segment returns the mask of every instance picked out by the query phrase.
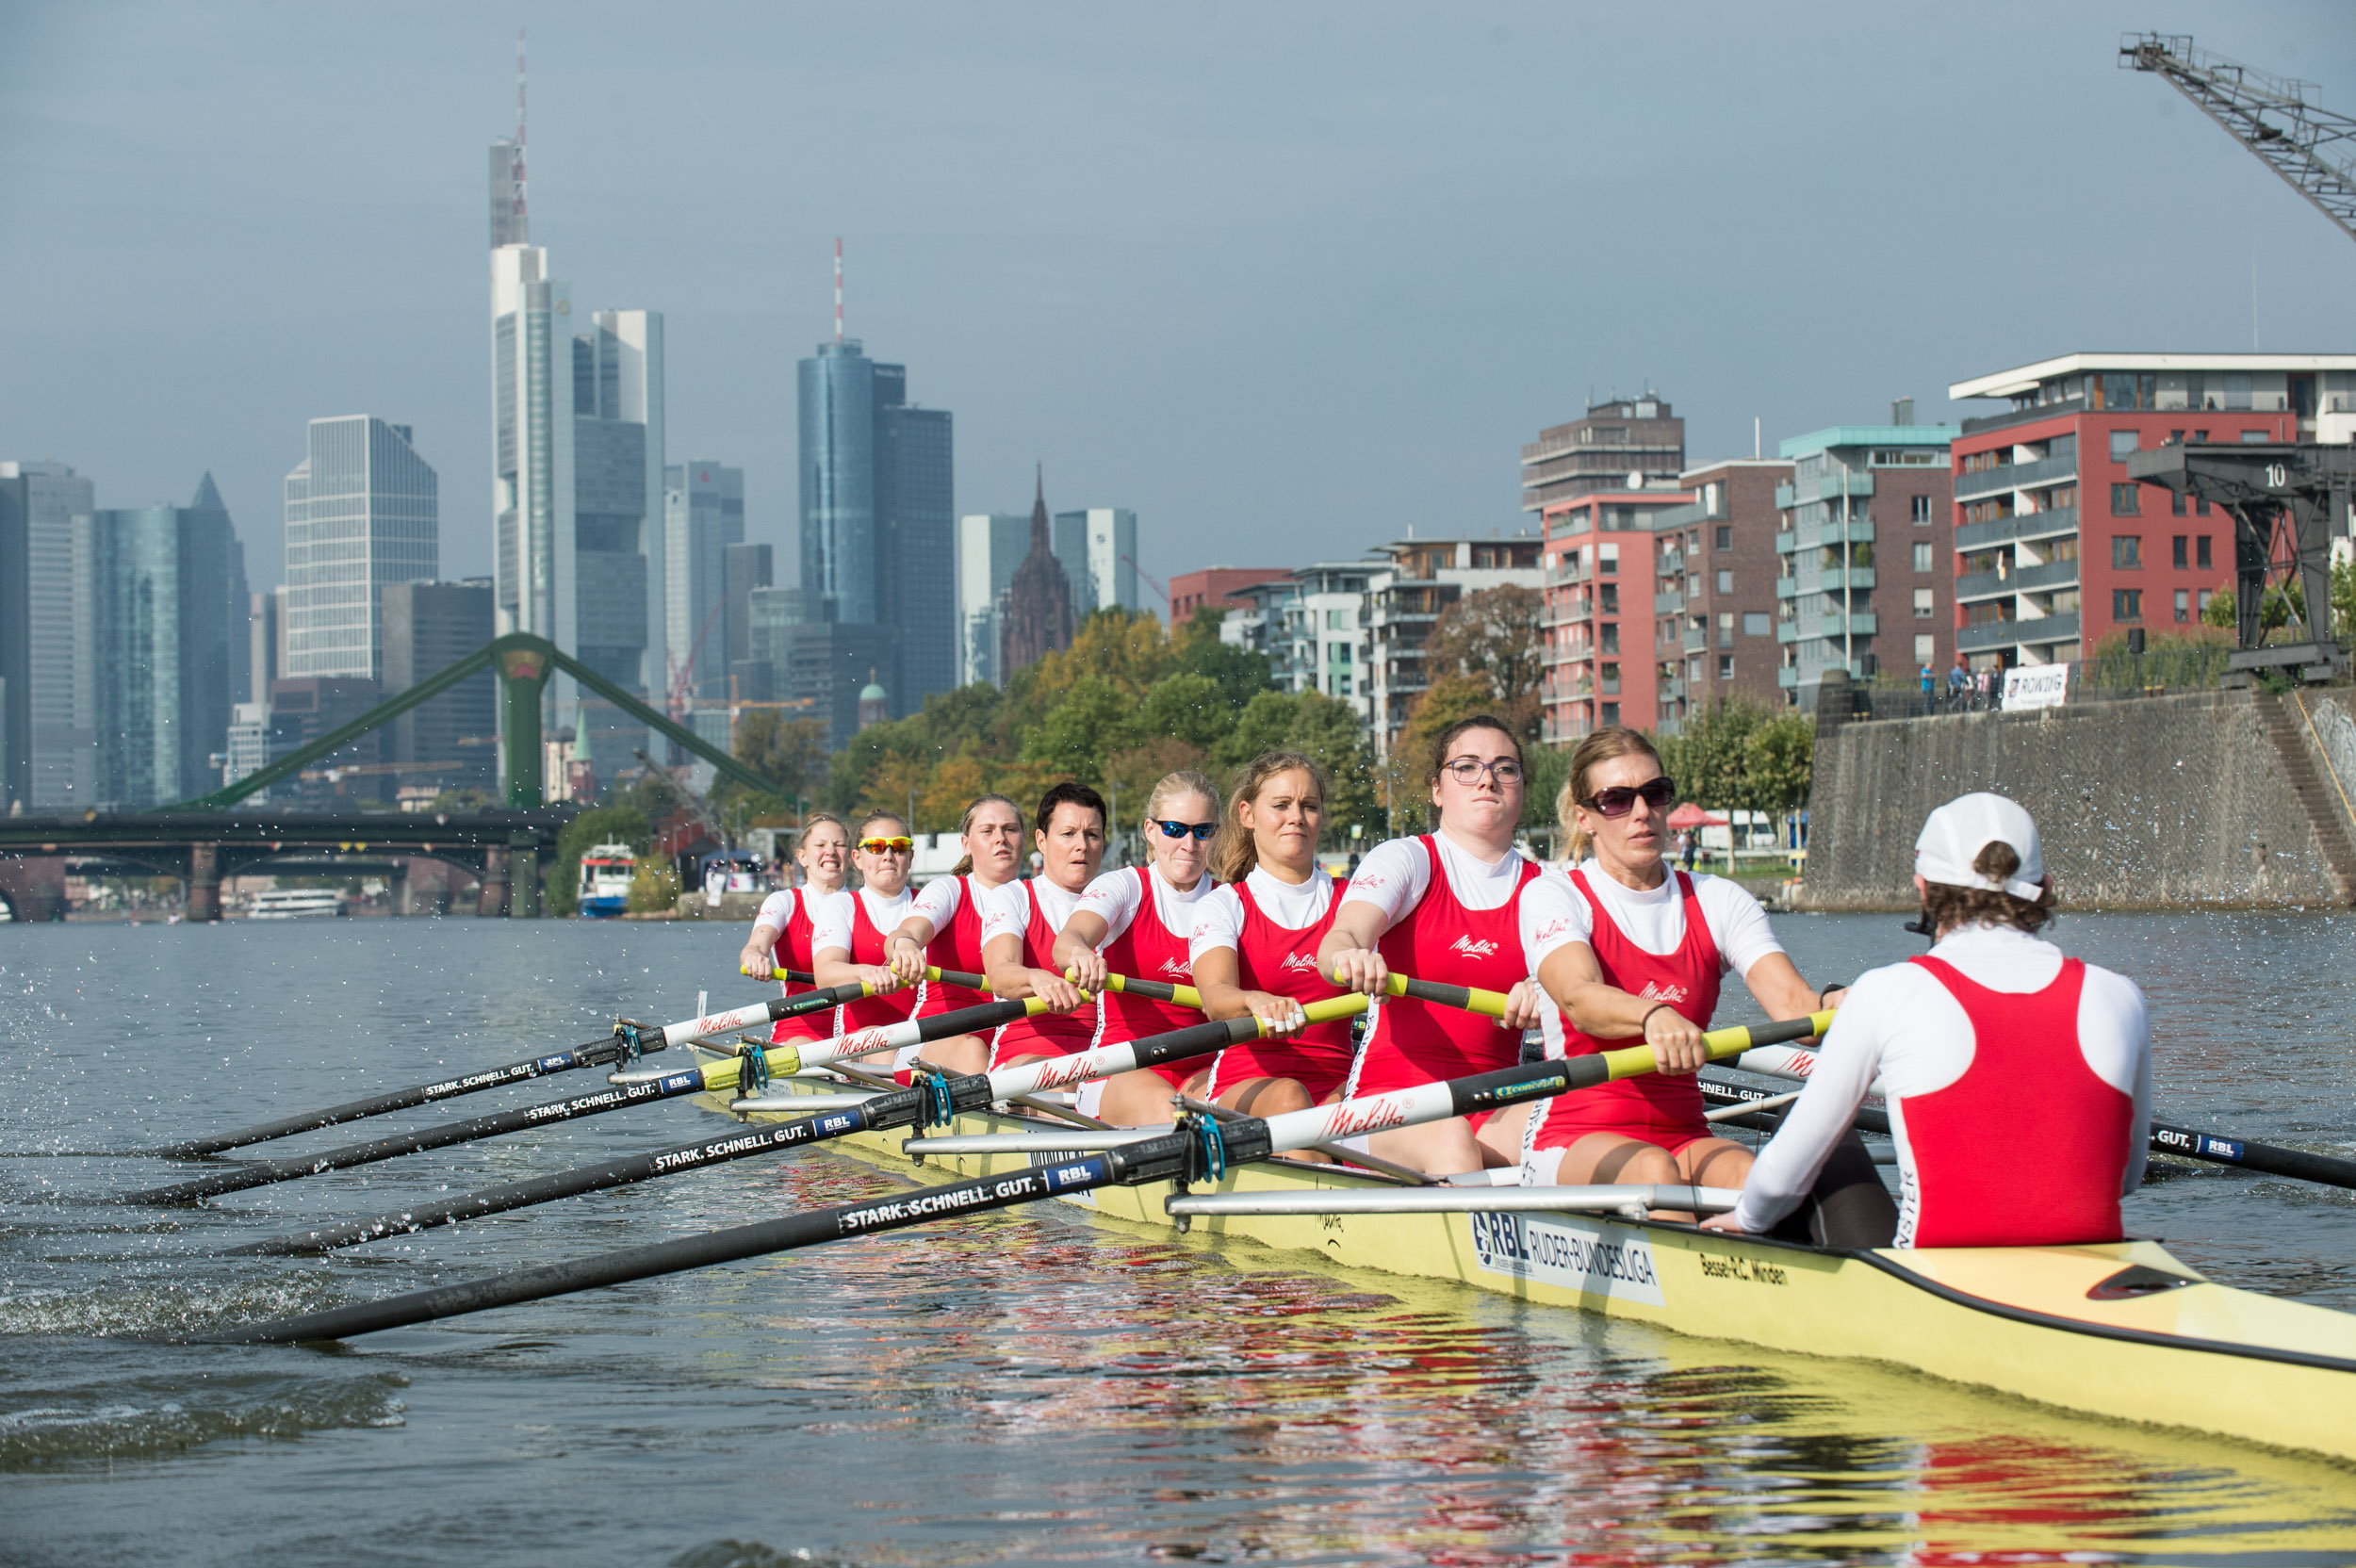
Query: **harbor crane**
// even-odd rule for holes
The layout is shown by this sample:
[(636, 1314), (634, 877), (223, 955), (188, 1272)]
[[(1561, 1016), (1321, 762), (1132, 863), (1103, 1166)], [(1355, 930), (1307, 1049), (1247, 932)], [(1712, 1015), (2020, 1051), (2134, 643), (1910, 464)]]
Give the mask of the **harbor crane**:
[(2190, 35), (2124, 34), (2119, 50), (2119, 67), (2159, 74), (2353, 239), (2356, 236), (2356, 118), (2330, 111), (2315, 103), (2315, 84), (2275, 75), (2196, 48)]

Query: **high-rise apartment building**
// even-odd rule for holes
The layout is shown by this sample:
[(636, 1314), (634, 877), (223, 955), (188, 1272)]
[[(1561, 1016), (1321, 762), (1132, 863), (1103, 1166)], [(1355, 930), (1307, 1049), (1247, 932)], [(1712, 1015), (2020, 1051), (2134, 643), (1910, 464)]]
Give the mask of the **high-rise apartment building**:
[(957, 618), (959, 635), (959, 683), (1002, 683), (999, 665), (1003, 603), (1016, 570), (1030, 547), (1028, 514), (974, 514), (958, 518), (957, 544)]
[[(546, 248), (530, 245), (523, 208), (520, 148), (495, 144), (492, 155), (491, 299), (494, 474), (494, 582), (499, 629), (543, 635), (605, 678), (640, 695), (661, 683), (668, 666), (664, 555), (653, 536), (663, 516), (663, 333), (661, 314), (644, 310), (598, 311), (578, 331), (569, 285), (550, 277)], [(576, 727), (604, 777), (630, 765), (646, 740), (644, 727), (602, 702), (584, 703), (574, 680), (561, 674), (548, 683), (550, 727)]]
[(71, 616), (74, 628), (73, 696), (74, 727), (92, 738), (73, 780), (73, 804), (142, 808), (189, 798), (216, 788), (228, 728), (237, 661), (232, 645), (244, 643), (247, 597), (240, 547), (208, 477), (191, 506), (93, 511), (74, 520)]
[(25, 639), (23, 713), (25, 755), (23, 794), (27, 809), (63, 809), (85, 803), (88, 794), (77, 791), (77, 779), (86, 777), (94, 737), (75, 717), (74, 540), (76, 519), (87, 520), (95, 509), (92, 481), (56, 462), (0, 462), (0, 488), (7, 489), (22, 520), (25, 601), (18, 621)]
[(1268, 581), (1239, 588), (1234, 596), (1248, 607), (1221, 621), (1220, 640), (1268, 657), (1274, 687), (1286, 692), (1317, 691), (1350, 703), (1366, 719), (1364, 624), (1369, 582), (1386, 567), (1375, 561), (1312, 563)]
[(666, 469), (663, 508), (666, 669), (662, 679), (666, 695), (717, 701), (726, 699), (729, 636), (725, 565), (725, 550), (744, 540), (744, 478), (743, 469), (706, 460), (668, 466)]
[[(385, 585), (381, 595), (382, 690), (388, 697), (429, 678), (481, 648), (495, 636), (494, 591), (488, 579), (455, 581), (418, 581)], [(486, 671), (396, 718), (389, 727), (388, 761), (417, 772), (395, 776), (404, 784), (429, 784), (450, 789), (497, 790), (497, 693), (495, 678)]]
[(1776, 491), (1792, 478), (1792, 464), (1783, 460), (1732, 459), (1688, 470), (1679, 482), (1694, 501), (1655, 514), (1661, 544), (1655, 630), (1659, 729), (1669, 734), (1714, 703), (1739, 696), (1778, 708), (1792, 699), (1778, 681), (1783, 659), (1775, 638), (1781, 513)]
[(1543, 514), (1554, 503), (1595, 492), (1641, 490), (1653, 483), (1673, 482), (1686, 468), (1684, 423), (1667, 402), (1649, 392), (1635, 398), (1615, 397), (1599, 403), (1591, 403), (1582, 418), (1541, 431), (1538, 440), (1522, 448), (1520, 462), (1522, 510)]
[(1674, 611), (1667, 608), (1666, 581), (1683, 582), (1683, 552), (1670, 543), (1683, 535), (1658, 531), (1661, 515), (1692, 505), (1693, 495), (1666, 486), (1652, 489), (1595, 492), (1549, 505), (1546, 511), (1543, 636), (1546, 674), (1541, 689), (1543, 739), (1569, 743), (1601, 727), (1657, 727), (1661, 707), (1661, 624), (1683, 624), (1682, 593)]
[(307, 426), (306, 455), (285, 480), (286, 617), (285, 677), (382, 677), (381, 596), (388, 584), (435, 578), (438, 570), (438, 482), (436, 473), (413, 448), (412, 427), (357, 415), (312, 419)]
[(2207, 505), (2130, 481), (2124, 464), (2134, 451), (2168, 443), (2266, 443), (2349, 439), (2356, 416), (2356, 354), (2070, 353), (1952, 384), (1950, 398), (2006, 400), (2008, 410), (1965, 420), (1951, 448), (1957, 646), (1977, 668), (2079, 659), (2111, 632), (2140, 628), (2162, 632), (2193, 625), (2211, 594), (2233, 592), (2233, 520)]
[(1852, 681), (1862, 682), (1883, 673), (1911, 682), (1925, 664), (1939, 678), (1954, 650), (1951, 546), (1945, 516), (1950, 502), (1949, 447), (1958, 433), (1951, 427), (1896, 424), (1835, 427), (1779, 442), (1779, 453), (1793, 463), (1792, 481), (1777, 491), (1786, 524), (1775, 544), (1785, 571), (1778, 582), (1777, 637), (1786, 660), (1777, 680), (1798, 705), (1810, 710), (1824, 669), (1846, 667)]
[(1426, 646), (1441, 615), (1466, 595), (1509, 586), (1543, 591), (1542, 539), (1533, 532), (1507, 536), (1413, 537), (1375, 547), (1369, 553), (1389, 564), (1367, 578), (1360, 623), (1364, 629), (1359, 693), (1369, 736), (1379, 756), (1387, 758), (1416, 699), (1432, 683)]
[(956, 684), (958, 664), (952, 420), (947, 411), (916, 408), (906, 401), (906, 367), (869, 360), (858, 339), (836, 338), (798, 364), (800, 585), (831, 601), (835, 624), (889, 627), (894, 653), (890, 673), (879, 674), (896, 716), (914, 710), (925, 694)]

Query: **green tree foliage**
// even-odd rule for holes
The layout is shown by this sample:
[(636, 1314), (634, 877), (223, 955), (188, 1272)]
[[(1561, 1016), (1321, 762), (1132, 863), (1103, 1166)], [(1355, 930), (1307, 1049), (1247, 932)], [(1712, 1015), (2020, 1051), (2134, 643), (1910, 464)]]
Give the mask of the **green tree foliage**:
[(653, 830), (646, 814), (632, 805), (615, 805), (587, 810), (568, 824), (559, 834), (556, 862), (548, 874), (546, 903), (550, 914), (565, 918), (577, 913), (581, 860), (586, 852), (599, 843), (615, 842), (627, 844), (642, 855), (651, 844)]
[(1774, 710), (1751, 700), (1737, 698), (1711, 705), (1687, 721), (1680, 733), (1659, 742), (1665, 769), (1677, 783), (1680, 797), (1712, 809), (1743, 809), (1780, 813), (1800, 809), (1807, 802), (1812, 760), (1813, 724), (1796, 711)]
[(1525, 742), (1537, 740), (1542, 713), (1538, 691), (1543, 678), (1542, 594), (1532, 589), (1510, 584), (1464, 595), (1442, 612), (1433, 627), (1426, 650), (1427, 668), (1435, 687), (1446, 678), (1464, 678), (1477, 683), (1486, 694), (1485, 710), (1509, 722)]

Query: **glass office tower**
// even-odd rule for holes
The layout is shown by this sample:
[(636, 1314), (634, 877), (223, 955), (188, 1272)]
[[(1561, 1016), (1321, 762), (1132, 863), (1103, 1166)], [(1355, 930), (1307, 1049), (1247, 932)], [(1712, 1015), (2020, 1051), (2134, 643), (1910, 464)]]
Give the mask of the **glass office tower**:
[(438, 575), (438, 481), (435, 472), (414, 449), (411, 427), (363, 415), (310, 420), (306, 457), (285, 481), (286, 587), (284, 678), (354, 677), (384, 679), (382, 592), (390, 584), (433, 579)]

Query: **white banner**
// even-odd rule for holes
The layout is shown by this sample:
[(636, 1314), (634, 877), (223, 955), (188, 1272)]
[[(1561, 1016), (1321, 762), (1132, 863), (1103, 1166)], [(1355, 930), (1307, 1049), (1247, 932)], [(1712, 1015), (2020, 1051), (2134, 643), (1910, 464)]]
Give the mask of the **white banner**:
[(1646, 1235), (1640, 1230), (1567, 1217), (1493, 1212), (1468, 1215), (1476, 1266), (1487, 1272), (1546, 1282), (1586, 1294), (1666, 1304)]
[(2060, 707), (2066, 704), (2070, 665), (2063, 661), (2045, 664), (2015, 666), (2005, 672), (2002, 704), (2004, 710)]

